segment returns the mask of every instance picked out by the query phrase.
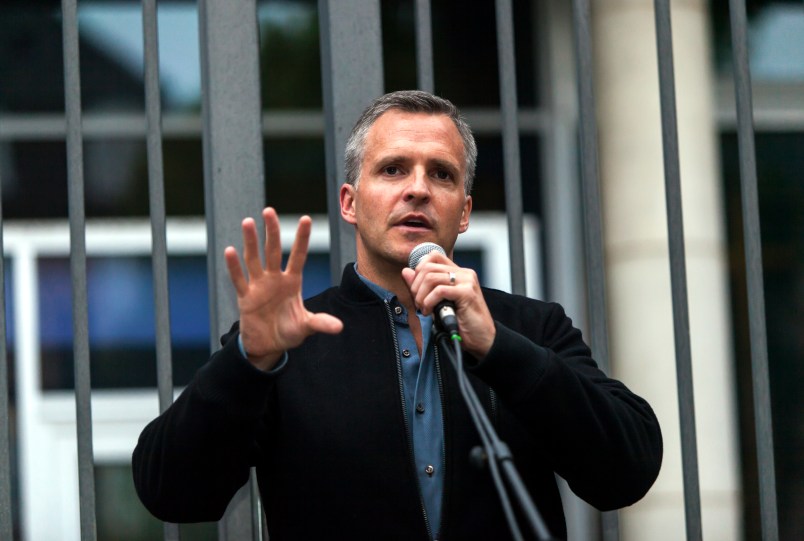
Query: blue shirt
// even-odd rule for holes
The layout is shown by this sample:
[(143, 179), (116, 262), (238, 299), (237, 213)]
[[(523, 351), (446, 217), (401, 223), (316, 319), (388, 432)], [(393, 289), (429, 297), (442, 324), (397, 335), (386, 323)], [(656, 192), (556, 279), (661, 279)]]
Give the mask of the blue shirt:
[(390, 306), (399, 348), (397, 353), (402, 365), (402, 380), (407, 417), (413, 444), (414, 460), (422, 499), (433, 538), (437, 536), (440, 523), (445, 461), (444, 454), (443, 423), (440, 392), (435, 363), (435, 355), (432, 329), (433, 319), (416, 311), (422, 330), (422, 355), (420, 356), (415, 339), (408, 323), (408, 312), (393, 293), (369, 281), (358, 272), (359, 276), (369, 288)]

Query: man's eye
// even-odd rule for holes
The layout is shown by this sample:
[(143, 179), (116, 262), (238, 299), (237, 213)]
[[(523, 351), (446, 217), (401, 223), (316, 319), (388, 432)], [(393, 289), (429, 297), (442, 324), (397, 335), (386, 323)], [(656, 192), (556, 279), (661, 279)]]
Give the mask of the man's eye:
[(451, 175), (448, 171), (444, 170), (438, 170), (434, 172), (434, 175), (437, 179), (442, 180), (447, 180), (451, 179)]
[(395, 175), (399, 173), (399, 168), (396, 166), (386, 166), (384, 169), (384, 173), (388, 174), (389, 175)]

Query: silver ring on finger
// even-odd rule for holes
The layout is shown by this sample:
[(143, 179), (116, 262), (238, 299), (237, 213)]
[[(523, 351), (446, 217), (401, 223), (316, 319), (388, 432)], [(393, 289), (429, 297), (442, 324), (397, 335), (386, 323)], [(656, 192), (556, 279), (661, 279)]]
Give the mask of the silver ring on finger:
[(454, 285), (456, 281), (456, 273), (454, 272), (449, 272), (449, 279), (450, 285)]

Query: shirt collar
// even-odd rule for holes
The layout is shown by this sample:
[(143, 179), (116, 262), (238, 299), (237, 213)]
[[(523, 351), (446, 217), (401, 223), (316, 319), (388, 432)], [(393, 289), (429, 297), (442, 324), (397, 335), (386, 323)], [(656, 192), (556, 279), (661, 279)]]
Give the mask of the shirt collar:
[(381, 299), (391, 302), (394, 302), (397, 296), (392, 292), (373, 282), (368, 279), (361, 274), (358, 269), (357, 263), (355, 261), (354, 265), (354, 269), (359, 278)]

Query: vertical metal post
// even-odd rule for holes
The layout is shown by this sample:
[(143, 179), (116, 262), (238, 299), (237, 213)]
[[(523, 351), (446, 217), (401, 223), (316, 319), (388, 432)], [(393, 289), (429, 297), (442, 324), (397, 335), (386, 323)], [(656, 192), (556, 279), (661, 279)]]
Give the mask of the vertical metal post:
[(516, 72), (514, 42), (513, 11), (511, 0), (496, 0), (496, 23), (499, 69), (503, 151), (506, 209), (508, 227), (512, 293), (526, 296), (526, 285), (524, 255), (524, 246), (520, 151), (519, 142), (519, 133), (517, 115), (518, 107), (516, 85)]
[(579, 127), (583, 205), (588, 294), (589, 298), (590, 339), (595, 349), (595, 358), (605, 372), (610, 370), (607, 326), (606, 321), (605, 274), (602, 234), (602, 225), (596, 117), (596, 109), (594, 99), (593, 66), (591, 40), (589, 0), (574, 0), (574, 15), (577, 55), (579, 104), (580, 110)]
[[(591, 345), (595, 352), (595, 357), (602, 370), (610, 374), (610, 370), (605, 290), (605, 267), (602, 234), (601, 200), (599, 178), (598, 146), (593, 78), (594, 74), (591, 38), (591, 14), (589, 0), (573, 0), (573, 16), (577, 63), (579, 107), (580, 112), (579, 127), (583, 203), (585, 259), (587, 278), (588, 312)], [(602, 537), (607, 541), (619, 540), (619, 520), (617, 511), (601, 513)]]
[[(3, 232), (2, 199), (0, 196), (0, 539), (12, 539), (11, 465), (11, 451), (9, 403), (9, 390), (6, 324), (5, 272)], [(2, 178), (0, 178), (0, 188), (2, 185)]]
[(656, 37), (658, 57), (666, 197), (671, 275), (671, 290), (673, 306), (674, 331), (681, 438), (687, 540), (700, 540), (702, 536), (701, 513), (691, 356), (682, 207), (680, 177), (671, 22), (669, 0), (655, 0)]
[(431, 5), (430, 0), (415, 0), (415, 25), (416, 47), (417, 75), (417, 83), (420, 90), (432, 93), (434, 92), (434, 80), (433, 57), (432, 34)]
[(746, 9), (744, 0), (730, 0), (730, 15), (732, 42), (732, 52), (738, 124), (738, 142), (741, 178), (741, 191), (748, 301), (749, 335), (752, 361), (754, 409), (757, 451), (762, 539), (766, 541), (778, 541), (778, 526), (776, 485), (773, 447), (772, 416), (769, 378), (761, 242), (751, 86), (751, 82), (748, 58)]
[(91, 401), (91, 392), (87, 294), (84, 191), (79, 50), (79, 39), (76, 0), (62, 0), (62, 19), (65, 96), (69, 218), (70, 222), (70, 263), (72, 282), (72, 300), (74, 369), (75, 379), (80, 519), (81, 540), (93, 541), (97, 538), (96, 523), (94, 470)]
[(384, 93), (380, 7), (378, 0), (318, 0), (321, 41), (323, 99), (325, 122), (325, 148), (328, 208), (330, 227), (330, 269), (333, 283), (338, 283), (344, 266), (355, 258), (356, 249), (353, 227), (340, 219), (339, 190), (343, 180), (345, 146), (352, 127), (365, 107), (375, 98)]
[[(224, 263), (223, 253), (228, 244), (243, 248), (239, 225), (244, 216), (259, 217), (265, 198), (260, 91), (259, 44), (256, 4), (254, 0), (233, 2), (229, 0), (202, 0), (199, 4), (199, 13), (204, 133), (203, 138), (205, 178), (205, 196), (208, 242), (208, 273), (210, 297), (211, 348), (218, 349), (217, 339), (238, 316), (234, 295)], [(219, 539), (261, 539), (261, 530), (253, 526), (261, 524), (259, 502), (252, 497), (252, 489), (246, 485), (235, 497), (219, 525)]]
[[(173, 401), (172, 360), (166, 234), (166, 217), (162, 144), (162, 127), (159, 66), (158, 30), (156, 0), (143, 0), (143, 27), (147, 132), (147, 147), (152, 246), (152, 269), (154, 288), (154, 297), (156, 345), (157, 379), (160, 412), (164, 412)], [(178, 525), (166, 523), (164, 527), (164, 537), (166, 541), (176, 541), (180, 538)]]

